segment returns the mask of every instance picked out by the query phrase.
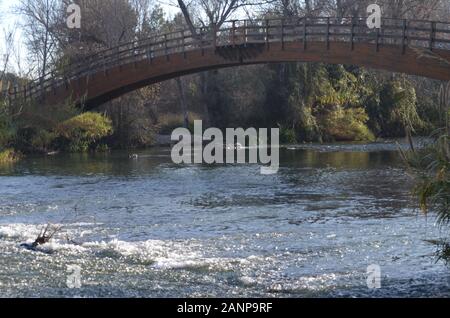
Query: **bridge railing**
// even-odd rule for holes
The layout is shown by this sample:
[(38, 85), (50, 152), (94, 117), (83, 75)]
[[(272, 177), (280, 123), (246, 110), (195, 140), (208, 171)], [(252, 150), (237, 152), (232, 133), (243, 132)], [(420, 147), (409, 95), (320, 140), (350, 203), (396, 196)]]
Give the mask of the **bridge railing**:
[(194, 35), (190, 30), (178, 30), (161, 34), (156, 34), (150, 37), (100, 51), (85, 58), (80, 62), (71, 64), (58, 70), (54, 70), (42, 77), (30, 82), (23, 87), (9, 87), (10, 98), (18, 98), (29, 99), (45, 95), (63, 86), (69, 87), (69, 83), (102, 71), (107, 73), (110, 68), (147, 60), (151, 62), (158, 57), (165, 56), (169, 61), (171, 54), (182, 53), (186, 54), (191, 51), (213, 49), (223, 46), (245, 45), (251, 43), (265, 44), (268, 50), (273, 43), (281, 43), (283, 48), (285, 43), (296, 41), (303, 42), (305, 50), (310, 42), (324, 42), (329, 49), (331, 43), (336, 42), (348, 43), (350, 48), (359, 43), (368, 43), (375, 44), (377, 49), (384, 45), (396, 45), (401, 47), (403, 51), (409, 46), (430, 50), (437, 49), (450, 49), (450, 23), (418, 20), (388, 19), (383, 19), (381, 29), (371, 29), (367, 27), (366, 18), (302, 17), (290, 18), (243, 20), (228, 21), (222, 25), (220, 29), (210, 28), (197, 28)]

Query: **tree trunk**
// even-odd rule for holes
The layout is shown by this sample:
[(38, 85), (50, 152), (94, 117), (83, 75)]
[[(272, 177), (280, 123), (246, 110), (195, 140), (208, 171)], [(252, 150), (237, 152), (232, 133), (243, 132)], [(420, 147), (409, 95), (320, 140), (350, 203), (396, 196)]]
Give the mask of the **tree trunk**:
[(188, 109), (186, 96), (184, 86), (184, 84), (181, 78), (179, 76), (176, 80), (177, 85), (178, 87), (180, 98), (180, 102), (184, 117), (184, 128), (188, 128), (189, 126), (189, 122)]

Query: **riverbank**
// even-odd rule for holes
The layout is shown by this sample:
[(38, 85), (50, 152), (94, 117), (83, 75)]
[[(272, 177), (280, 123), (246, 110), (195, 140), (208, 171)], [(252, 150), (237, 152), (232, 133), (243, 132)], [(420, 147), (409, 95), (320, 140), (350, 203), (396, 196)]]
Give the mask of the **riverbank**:
[[(313, 150), (319, 152), (332, 152), (336, 151), (341, 152), (365, 152), (376, 151), (381, 147), (390, 151), (409, 150), (410, 146), (409, 142), (406, 138), (388, 139), (379, 139), (371, 143), (363, 142), (352, 142), (316, 143), (289, 144), (281, 145), (281, 149), (294, 150)], [(30, 153), (26, 155), (21, 154), (11, 149), (5, 151), (3, 155), (0, 154), (0, 164), (11, 164), (16, 163), (20, 160), (28, 156), (35, 158), (44, 157), (62, 156), (77, 153), (58, 151)], [(168, 148), (176, 144), (171, 139), (171, 135), (165, 135), (157, 134), (154, 138), (154, 143), (150, 146), (146, 148), (127, 149), (128, 155), (145, 152), (147, 150), (162, 148)], [(424, 147), (433, 141), (428, 137), (414, 137), (413, 142), (416, 148), (419, 149)], [(104, 149), (94, 149), (86, 154), (98, 154), (103, 155), (113, 152), (122, 152), (126, 150), (116, 149), (111, 149), (107, 147)], [(1, 157), (5, 158), (3, 161)]]

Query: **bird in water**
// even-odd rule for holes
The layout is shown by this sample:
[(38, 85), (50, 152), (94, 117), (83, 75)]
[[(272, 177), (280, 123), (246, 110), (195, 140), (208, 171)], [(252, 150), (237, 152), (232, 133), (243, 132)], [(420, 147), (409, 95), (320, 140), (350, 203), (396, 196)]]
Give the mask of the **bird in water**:
[(130, 159), (137, 160), (139, 158), (138, 154), (130, 154), (129, 157)]
[(235, 145), (233, 144), (229, 144), (225, 146), (225, 149), (228, 150), (240, 150), (244, 148), (241, 143), (236, 143)]

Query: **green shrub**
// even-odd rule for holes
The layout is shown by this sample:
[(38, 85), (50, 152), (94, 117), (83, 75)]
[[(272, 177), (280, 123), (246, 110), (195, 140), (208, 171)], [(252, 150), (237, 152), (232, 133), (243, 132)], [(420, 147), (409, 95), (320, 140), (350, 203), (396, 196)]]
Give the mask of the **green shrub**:
[(26, 153), (44, 153), (54, 149), (55, 141), (57, 137), (57, 133), (40, 128), (34, 127), (25, 127), (18, 130), (14, 138), (14, 147), (21, 152)]
[(10, 143), (12, 138), (13, 138), (14, 134), (13, 128), (11, 127), (11, 123), (9, 119), (6, 115), (1, 115), (0, 113), (0, 147), (5, 147)]
[(296, 144), (297, 142), (297, 137), (296, 132), (294, 128), (290, 128), (280, 125), (278, 125), (280, 130), (280, 142), (283, 144)]
[(325, 115), (321, 116), (319, 120), (323, 138), (327, 141), (374, 141), (375, 137), (366, 124), (369, 118), (364, 109), (360, 108), (354, 108), (346, 109), (338, 108), (329, 112)]
[(8, 114), (8, 110), (6, 104), (3, 100), (0, 99), (0, 147), (6, 147), (10, 143), (14, 136), (14, 129), (13, 129), (10, 116)]
[(56, 130), (61, 139), (62, 147), (72, 152), (85, 152), (87, 151), (103, 138), (110, 136), (113, 132), (111, 119), (98, 113), (87, 112), (59, 124)]
[(19, 160), (20, 160), (21, 156), (20, 154), (12, 149), (5, 149), (7, 150), (0, 151), (0, 165), (8, 164), (16, 162)]
[(300, 126), (298, 129), (301, 142), (302, 141), (322, 141), (321, 139), (320, 130), (317, 123), (317, 119), (312, 115), (312, 109), (309, 107), (302, 107), (299, 113), (299, 118), (300, 118), (299, 122)]
[(320, 85), (321, 89), (315, 97), (313, 112), (313, 116), (315, 116), (320, 133), (322, 141), (373, 141), (375, 137), (368, 127), (369, 116), (361, 105), (363, 105), (365, 99), (370, 93), (370, 89), (364, 89), (360, 79), (340, 66), (341, 67), (329, 67), (330, 78), (323, 81)]
[(54, 142), (57, 137), (56, 133), (45, 130), (39, 130), (36, 135), (32, 138), (31, 142), (31, 146), (36, 150), (45, 152), (50, 150), (51, 149)]
[(424, 128), (424, 124), (417, 112), (417, 96), (414, 88), (409, 82), (396, 80), (385, 84), (380, 93), (380, 105), (374, 111), (378, 113), (378, 123), (382, 136), (387, 137), (405, 137), (405, 128), (410, 127), (416, 130), (420, 130)]

